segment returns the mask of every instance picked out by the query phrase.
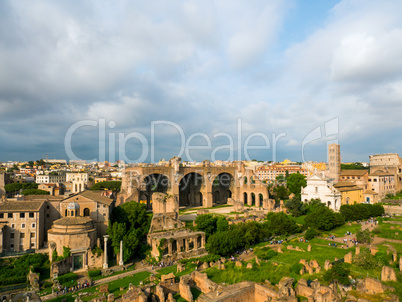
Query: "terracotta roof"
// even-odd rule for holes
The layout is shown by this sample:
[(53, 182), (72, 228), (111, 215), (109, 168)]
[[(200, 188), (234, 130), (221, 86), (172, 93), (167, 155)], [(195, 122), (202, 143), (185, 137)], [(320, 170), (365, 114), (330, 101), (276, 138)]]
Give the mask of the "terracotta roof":
[(94, 191), (88, 190), (72, 195), (62, 201), (66, 201), (71, 198), (75, 196), (79, 196), (80, 195), (84, 197), (92, 200), (109, 206), (112, 204), (113, 200), (105, 196), (102, 196), (101, 194), (106, 191)]
[(372, 173), (369, 174), (369, 176), (393, 176), (394, 174), (390, 172), (384, 172), (379, 170), (377, 171), (376, 171)]
[(0, 203), (0, 212), (4, 212), (27, 211), (25, 212), (34, 211), (39, 211), (42, 206), (45, 202), (46, 201), (6, 201), (2, 203)]
[(56, 225), (76, 225), (85, 224), (88, 222), (92, 221), (93, 220), (89, 217), (65, 217), (54, 221), (55, 226)]
[(350, 187), (355, 186), (355, 184), (348, 181), (339, 181), (341, 182), (336, 182), (338, 183), (334, 184), (334, 187), (338, 188), (339, 187)]
[(364, 194), (377, 195), (379, 194), (375, 192), (370, 190), (366, 190), (362, 193)]
[(362, 190), (364, 190), (360, 187), (356, 186), (349, 186), (347, 187), (337, 187), (336, 189), (341, 192), (351, 191)]
[(341, 176), (363, 176), (368, 173), (368, 170), (341, 170)]

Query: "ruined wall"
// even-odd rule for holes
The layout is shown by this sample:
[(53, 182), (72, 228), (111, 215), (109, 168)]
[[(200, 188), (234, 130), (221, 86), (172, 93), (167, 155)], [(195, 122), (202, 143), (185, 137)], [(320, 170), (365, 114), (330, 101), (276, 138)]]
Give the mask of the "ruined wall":
[(208, 280), (207, 274), (198, 272), (199, 271), (194, 271), (191, 275), (192, 279), (198, 288), (204, 293), (208, 293), (212, 291), (216, 290), (216, 289), (218, 285), (209, 279)]

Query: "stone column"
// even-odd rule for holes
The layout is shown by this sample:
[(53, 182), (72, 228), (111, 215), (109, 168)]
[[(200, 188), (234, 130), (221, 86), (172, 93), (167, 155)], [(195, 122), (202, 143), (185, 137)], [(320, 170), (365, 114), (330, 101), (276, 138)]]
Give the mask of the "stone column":
[(171, 255), (172, 253), (172, 243), (169, 239), (168, 244), (168, 254)]
[(119, 259), (120, 257), (119, 261), (119, 265), (122, 266), (124, 265), (123, 258), (123, 241), (120, 241), (120, 254)]
[(189, 238), (186, 238), (185, 241), (185, 251), (188, 252), (189, 250)]
[(205, 235), (202, 235), (201, 238), (201, 248), (204, 248), (205, 246)]
[(109, 236), (108, 235), (104, 235), (104, 260), (103, 269), (107, 269), (108, 267), (107, 249), (107, 241)]

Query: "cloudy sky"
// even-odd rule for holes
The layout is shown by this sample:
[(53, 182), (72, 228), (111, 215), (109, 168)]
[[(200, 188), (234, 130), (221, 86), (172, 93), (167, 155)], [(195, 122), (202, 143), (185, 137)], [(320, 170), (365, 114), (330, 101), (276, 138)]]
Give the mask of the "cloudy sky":
[(398, 152), (402, 149), (401, 131), (402, 91), (402, 0), (254, 0), (250, 1), (216, 0), (89, 1), (16, 1), (2, 0), (0, 4), (0, 161), (40, 159), (47, 154), (49, 158), (100, 160), (153, 161), (178, 155), (188, 160), (255, 158), (261, 160), (326, 160), (326, 145), (337, 140), (341, 145), (343, 161), (367, 161), (370, 154)]

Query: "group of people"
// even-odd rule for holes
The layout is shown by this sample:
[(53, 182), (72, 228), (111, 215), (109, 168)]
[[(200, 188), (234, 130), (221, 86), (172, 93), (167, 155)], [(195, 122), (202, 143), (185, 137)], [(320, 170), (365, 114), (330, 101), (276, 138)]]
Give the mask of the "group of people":
[(286, 241), (287, 243), (287, 239), (283, 240), (274, 240), (270, 241), (271, 246), (273, 244), (281, 244)]
[(81, 283), (79, 280), (77, 283), (77, 285), (70, 287), (65, 286), (64, 289), (60, 284), (56, 293), (57, 295), (62, 294), (68, 293), (69, 292), (73, 292), (89, 287), (94, 285), (94, 281), (92, 279), (90, 284), (86, 279), (85, 281)]
[(168, 262), (160, 261), (162, 262), (156, 263), (158, 264), (154, 266), (152, 263), (152, 271), (155, 268), (161, 268), (173, 265), (173, 263), (170, 259)]

